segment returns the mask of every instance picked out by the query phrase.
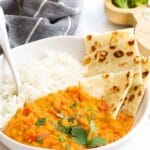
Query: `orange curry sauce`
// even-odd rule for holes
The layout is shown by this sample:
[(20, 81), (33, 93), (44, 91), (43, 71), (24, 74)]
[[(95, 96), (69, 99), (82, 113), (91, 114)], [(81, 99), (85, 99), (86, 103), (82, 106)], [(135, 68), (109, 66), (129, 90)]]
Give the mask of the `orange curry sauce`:
[(125, 115), (120, 113), (115, 121), (109, 114), (109, 107), (105, 102), (101, 100), (97, 100), (86, 95), (81, 94), (79, 88), (75, 87), (71, 87), (65, 90), (50, 94), (37, 100), (33, 102), (26, 103), (23, 108), (19, 109), (16, 114), (8, 123), (4, 131), (5, 134), (15, 140), (28, 145), (40, 147), (45, 148), (50, 148), (58, 150), (77, 150), (95, 147), (104, 145), (115, 141), (125, 135), (132, 127), (134, 119)]

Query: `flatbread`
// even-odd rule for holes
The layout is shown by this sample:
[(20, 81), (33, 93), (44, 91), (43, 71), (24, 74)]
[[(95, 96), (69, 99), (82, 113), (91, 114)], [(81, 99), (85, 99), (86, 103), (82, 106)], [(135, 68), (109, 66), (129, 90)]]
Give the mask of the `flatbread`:
[[(124, 71), (133, 70), (134, 77), (133, 84), (134, 85), (144, 84), (143, 83), (141, 72), (142, 72), (141, 65), (140, 54), (137, 45), (137, 43), (134, 36), (131, 35), (127, 32), (112, 32), (112, 33), (101, 35), (93, 35), (91, 40), (87, 40), (87, 36), (85, 39), (85, 48), (87, 53), (88, 53), (83, 59), (83, 64), (88, 68), (88, 72), (84, 75), (87, 76), (92, 76), (104, 73)], [(92, 52), (91, 49), (95, 49)], [(92, 47), (95, 46), (94, 48)]]
[(132, 87), (129, 91), (129, 92), (126, 97), (123, 105), (121, 109), (121, 113), (122, 112), (127, 115), (132, 116), (134, 117), (136, 114), (142, 101), (145, 91), (150, 81), (150, 57), (143, 57), (141, 58), (142, 70), (142, 76), (144, 84), (142, 85), (136, 86), (132, 86)]
[(145, 88), (147, 88), (148, 84), (149, 86), (150, 78), (150, 56), (148, 57), (141, 56), (143, 57), (141, 57), (142, 71), (142, 76)]
[(81, 93), (87, 92), (89, 95), (98, 99), (101, 99), (106, 100), (110, 107), (110, 113), (111, 113), (113, 118), (116, 118), (117, 115), (123, 102), (124, 102), (124, 99), (128, 92), (133, 80), (133, 71), (122, 71), (124, 72), (113, 73), (103, 74), (90, 77), (86, 77), (82, 80), (79, 83), (79, 85)]
[[(123, 47), (121, 47), (122, 43), (123, 45), (125, 41), (130, 42), (128, 43), (132, 45), (132, 40), (133, 32), (130, 31), (132, 30), (120, 30), (122, 31), (107, 32), (103, 34), (88, 35), (84, 38), (84, 42), (85, 48), (87, 54), (94, 52), (97, 50), (102, 49), (106, 49), (110, 48), (111, 49), (115, 49), (117, 47), (118, 49)], [(128, 38), (131, 37), (131, 40)]]

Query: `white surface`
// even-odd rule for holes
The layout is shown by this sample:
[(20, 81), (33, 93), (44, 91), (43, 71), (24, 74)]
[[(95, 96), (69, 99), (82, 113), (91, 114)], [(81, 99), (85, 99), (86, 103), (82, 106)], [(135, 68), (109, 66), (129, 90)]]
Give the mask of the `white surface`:
[[(103, 0), (84, 0), (84, 3), (83, 10), (81, 18), (78, 29), (77, 28), (76, 35), (79, 36), (83, 36), (90, 33), (95, 33), (109, 31), (122, 28), (124, 27), (117, 26), (112, 24), (108, 22), (106, 17), (105, 16), (103, 6)], [(149, 143), (150, 135), (150, 120), (147, 119), (143, 124), (143, 126), (136, 136), (134, 138), (121, 148), (118, 150), (149, 150), (150, 148), (150, 141)], [(9, 150), (1, 145), (0, 145), (0, 150)]]
[(90, 33), (94, 33), (110, 31), (120, 29), (124, 28), (122, 27), (124, 26), (115, 25), (109, 22), (108, 21), (105, 15), (104, 10), (104, 0), (83, 0), (83, 6), (81, 18), (78, 28), (76, 32), (76, 35), (83, 36)]

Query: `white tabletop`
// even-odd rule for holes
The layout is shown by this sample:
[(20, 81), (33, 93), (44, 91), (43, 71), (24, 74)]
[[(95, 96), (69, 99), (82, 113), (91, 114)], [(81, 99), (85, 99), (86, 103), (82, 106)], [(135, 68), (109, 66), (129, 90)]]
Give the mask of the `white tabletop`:
[[(104, 3), (103, 0), (83, 0), (83, 9), (80, 22), (77, 30), (75, 34), (75, 35), (79, 36), (83, 36), (90, 33), (97, 33), (115, 30), (125, 28), (125, 27), (114, 25), (108, 22), (104, 12), (104, 6), (103, 8)], [(127, 142), (128, 143), (124, 145), (118, 150), (149, 150), (150, 148), (150, 120), (146, 119), (144, 123), (143, 121), (143, 125), (140, 130), (134, 138)], [(8, 150), (6, 147), (1, 144), (0, 145), (0, 150)]]

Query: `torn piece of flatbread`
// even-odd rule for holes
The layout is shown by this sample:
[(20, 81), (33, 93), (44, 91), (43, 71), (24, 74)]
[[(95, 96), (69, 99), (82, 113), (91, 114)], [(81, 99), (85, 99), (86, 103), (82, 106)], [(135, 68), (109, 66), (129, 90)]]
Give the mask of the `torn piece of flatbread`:
[(120, 108), (121, 107), (125, 97), (127, 95), (127, 91), (128, 92), (133, 80), (133, 71), (122, 71), (124, 72), (113, 73), (103, 74), (90, 77), (86, 77), (82, 80), (79, 83), (79, 85), (81, 93), (83, 93), (85, 92), (91, 96), (96, 98), (105, 100), (109, 104), (110, 110), (111, 113), (113, 118), (117, 118), (116, 117)]
[(86, 55), (83, 59), (83, 63), (88, 69), (88, 73), (84, 76), (91, 76), (100, 74), (104, 73), (124, 71), (133, 70), (134, 76), (133, 85), (138, 85), (143, 83), (141, 72), (141, 67), (139, 49), (138, 51), (137, 43), (134, 36), (132, 36), (126, 32), (113, 32), (110, 34), (111, 33), (104, 35), (93, 35), (91, 40), (89, 41), (85, 40), (85, 48), (89, 53), (89, 50), (94, 48), (92, 48), (92, 44), (94, 43), (98, 46), (95, 46), (94, 51)]
[(142, 85), (136, 86), (132, 86), (128, 93), (126, 97), (123, 105), (121, 109), (121, 113), (122, 112), (127, 115), (131, 116), (135, 116), (138, 110), (141, 103), (146, 89), (148, 85), (149, 83), (150, 85), (150, 57), (143, 57), (141, 58), (142, 70), (142, 75), (144, 84)]
[(94, 52), (101, 49), (101, 50), (111, 48), (109, 49), (113, 49), (112, 50), (116, 48), (120, 49), (122, 48), (122, 44), (124, 45), (125, 42), (128, 42), (128, 45), (133, 45), (133, 41), (132, 36), (133, 36), (133, 32), (130, 31), (132, 30), (119, 30), (121, 31), (108, 32), (101, 34), (88, 35), (84, 38), (84, 42), (86, 53), (87, 54)]

